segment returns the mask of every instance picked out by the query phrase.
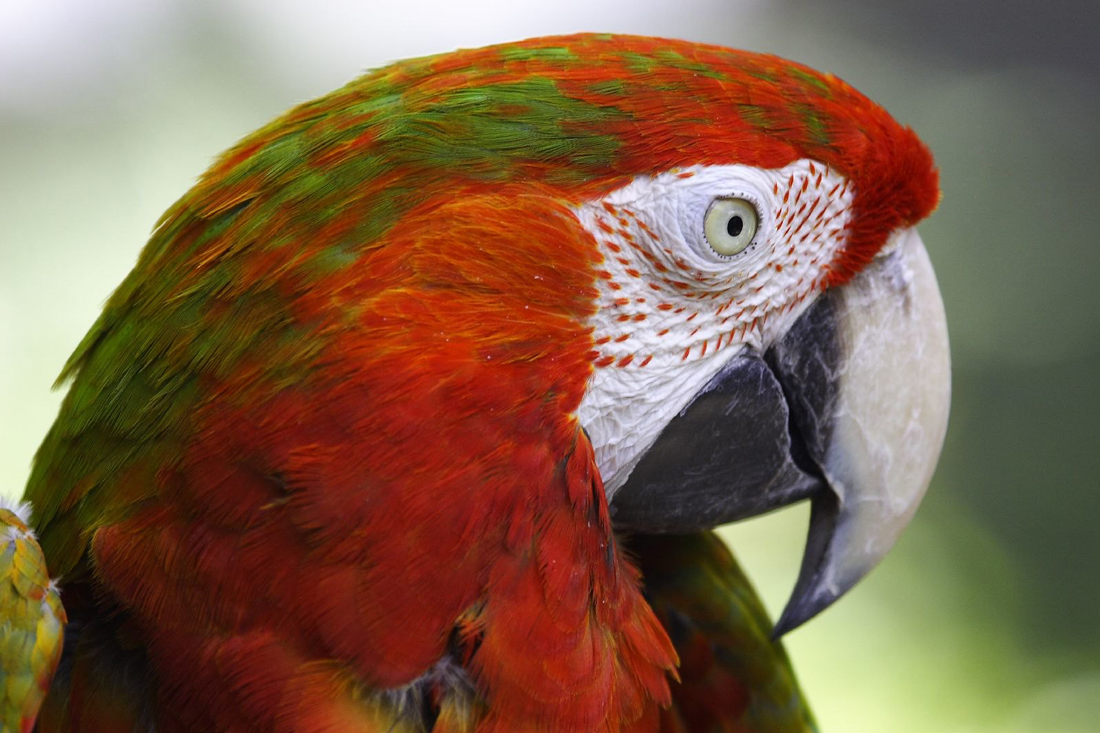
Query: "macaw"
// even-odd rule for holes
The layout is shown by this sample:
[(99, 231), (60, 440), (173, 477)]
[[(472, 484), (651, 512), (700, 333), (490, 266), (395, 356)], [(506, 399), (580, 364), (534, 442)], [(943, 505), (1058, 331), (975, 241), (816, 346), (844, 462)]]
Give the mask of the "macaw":
[(45, 559), (29, 525), (30, 507), (25, 504), (11, 504), (0, 498), (0, 626), (0, 730), (13, 733), (30, 733), (38, 710), (48, 690), (62, 651), (62, 631), (67, 619), (57, 584), (49, 579)]
[[(773, 56), (657, 38), (585, 34), (532, 40), (394, 63), (290, 111), (233, 146), (160, 220), (139, 259), (60, 375), (73, 384), (34, 462), (20, 516), (8, 511), (1, 548), (5, 730), (183, 733), (187, 731), (601, 732), (817, 730), (777, 637), (820, 612), (855, 584), (885, 554), (916, 509), (939, 457), (949, 406), (949, 361), (942, 301), (916, 226), (938, 203), (938, 175), (929, 151), (914, 133), (840, 79)], [(805, 558), (790, 603), (774, 627), (732, 556), (711, 529), (808, 498), (812, 507)]]

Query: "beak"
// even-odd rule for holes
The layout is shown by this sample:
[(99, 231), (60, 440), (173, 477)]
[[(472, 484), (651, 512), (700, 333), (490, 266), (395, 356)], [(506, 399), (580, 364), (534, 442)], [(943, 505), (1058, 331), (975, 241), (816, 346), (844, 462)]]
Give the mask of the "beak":
[(802, 624), (833, 603), (873, 568), (892, 546), (916, 510), (932, 476), (945, 435), (950, 397), (950, 362), (944, 310), (931, 263), (915, 228), (896, 232), (881, 254), (848, 284), (826, 290), (765, 354), (745, 353), (731, 360), (664, 430), (614, 496), (611, 511), (619, 530), (653, 533), (686, 533), (753, 516), (808, 498), (812, 504), (809, 534), (798, 581), (774, 632), (778, 636)]

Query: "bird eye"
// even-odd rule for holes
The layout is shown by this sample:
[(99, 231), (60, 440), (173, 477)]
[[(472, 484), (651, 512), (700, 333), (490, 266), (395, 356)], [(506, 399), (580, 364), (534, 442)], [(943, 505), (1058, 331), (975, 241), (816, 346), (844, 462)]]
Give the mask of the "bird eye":
[(755, 207), (748, 200), (737, 198), (717, 198), (711, 204), (705, 216), (704, 227), (705, 236), (712, 249), (720, 255), (729, 256), (738, 254), (751, 244), (757, 229), (758, 217)]

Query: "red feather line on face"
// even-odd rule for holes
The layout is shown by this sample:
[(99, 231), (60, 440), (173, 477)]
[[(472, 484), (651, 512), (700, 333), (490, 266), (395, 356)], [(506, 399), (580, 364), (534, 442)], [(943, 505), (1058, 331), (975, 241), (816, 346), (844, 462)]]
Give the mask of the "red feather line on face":
[[(839, 283), (874, 254), (891, 228), (925, 216), (937, 198), (931, 158), (913, 135), (844, 83), (779, 59), (677, 41), (573, 35), (405, 62), (378, 71), (286, 114), (237, 145), (165, 216), (137, 264), (65, 369), (75, 382), (40, 452), (27, 490), (51, 572), (67, 577), (66, 600), (116, 633), (147, 651), (157, 707), (172, 712), (158, 729), (344, 729), (366, 718), (370, 691), (409, 684), (449, 651), (468, 661), (488, 714), (485, 730), (523, 730), (534, 720), (548, 730), (647, 729), (668, 696), (666, 674), (675, 656), (639, 591), (635, 572), (614, 545), (590, 447), (572, 418), (592, 371), (593, 338), (585, 323), (595, 308), (598, 249), (568, 207), (617, 188), (637, 175), (708, 162), (778, 167), (800, 158), (819, 160), (846, 175), (857, 191), (853, 225), (834, 275)], [(71, 688), (87, 690), (90, 711), (99, 687), (76, 675)]]

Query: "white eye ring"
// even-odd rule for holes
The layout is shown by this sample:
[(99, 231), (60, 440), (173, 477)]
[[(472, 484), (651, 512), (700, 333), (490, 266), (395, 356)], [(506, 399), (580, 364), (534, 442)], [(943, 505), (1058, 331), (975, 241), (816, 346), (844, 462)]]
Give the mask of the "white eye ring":
[(704, 223), (704, 234), (709, 245), (718, 254), (724, 256), (736, 255), (746, 249), (752, 242), (757, 230), (758, 216), (755, 206), (749, 201), (739, 198), (715, 198), (706, 212)]

